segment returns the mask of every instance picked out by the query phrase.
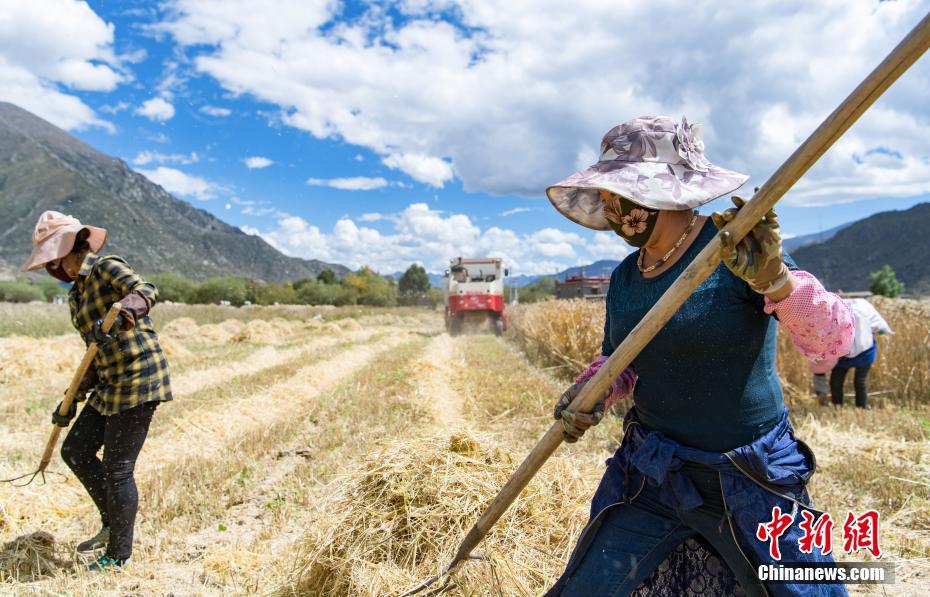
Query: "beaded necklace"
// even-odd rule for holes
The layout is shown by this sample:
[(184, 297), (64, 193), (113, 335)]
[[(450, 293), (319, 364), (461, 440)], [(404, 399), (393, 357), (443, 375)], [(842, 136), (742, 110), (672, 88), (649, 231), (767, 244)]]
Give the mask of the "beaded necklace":
[(637, 261), (637, 266), (641, 273), (647, 273), (651, 272), (665, 263), (671, 256), (684, 242), (691, 232), (698, 216), (698, 211), (694, 210), (689, 224), (686, 230), (675, 244), (659, 261), (648, 267), (644, 268), (643, 265), (645, 254), (645, 250), (640, 248), (640, 254)]

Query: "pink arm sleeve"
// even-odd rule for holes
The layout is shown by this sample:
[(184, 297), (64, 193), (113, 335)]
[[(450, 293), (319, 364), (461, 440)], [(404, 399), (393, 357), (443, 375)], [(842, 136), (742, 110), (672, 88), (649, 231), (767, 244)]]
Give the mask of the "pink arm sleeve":
[(808, 360), (813, 373), (825, 373), (831, 370), (841, 356), (848, 354), (854, 337), (854, 316), (846, 303), (835, 294), (828, 292), (812, 274), (798, 270), (790, 272), (799, 284), (788, 297), (776, 303), (766, 297), (764, 309), (767, 314), (775, 313), (796, 347)]
[[(612, 384), (610, 392), (605, 400), (604, 411), (607, 412), (613, 404), (621, 399), (631, 395), (635, 386), (638, 376), (632, 368), (628, 366)], [(606, 361), (609, 357), (601, 356), (592, 362), (584, 372), (576, 378), (575, 383), (580, 383), (586, 381), (595, 375)]]

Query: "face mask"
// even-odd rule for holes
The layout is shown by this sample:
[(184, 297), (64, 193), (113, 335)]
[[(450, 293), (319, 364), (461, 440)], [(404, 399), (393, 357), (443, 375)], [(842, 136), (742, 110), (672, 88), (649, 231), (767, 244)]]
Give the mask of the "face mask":
[(45, 263), (45, 268), (48, 274), (57, 279), (63, 282), (68, 283), (72, 283), (73, 279), (68, 276), (60, 262), (57, 266), (50, 263)]
[(602, 193), (601, 198), (604, 203), (604, 214), (611, 228), (629, 244), (635, 247), (643, 247), (649, 240), (658, 220), (658, 210), (645, 208), (619, 195)]

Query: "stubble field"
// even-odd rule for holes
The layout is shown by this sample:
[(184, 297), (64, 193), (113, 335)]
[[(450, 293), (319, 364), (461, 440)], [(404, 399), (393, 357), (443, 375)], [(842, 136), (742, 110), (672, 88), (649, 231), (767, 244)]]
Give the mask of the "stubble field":
[[(86, 575), (72, 546), (94, 533), (100, 524), (90, 500), (71, 473), (23, 489), (0, 484), (0, 593), (99, 595), (277, 594), (379, 595), (400, 593), (441, 568), (488, 501), (551, 422), (551, 405), (579, 364), (595, 354), (583, 338), (599, 336), (596, 311), (589, 306), (544, 304), (515, 310), (513, 328), (504, 339), (480, 335), (448, 337), (438, 312), (280, 307), (239, 309), (161, 305), (152, 313), (172, 367), (175, 401), (159, 407), (135, 472), (141, 497), (133, 559), (120, 575)], [(832, 513), (875, 507), (882, 513), (882, 542), (888, 559), (898, 562), (898, 584), (884, 587), (888, 594), (918, 594), (930, 584), (930, 396), (926, 392), (927, 373), (915, 370), (897, 387), (890, 380), (907, 375), (905, 364), (876, 376), (875, 389), (891, 388), (872, 412), (816, 407), (803, 382), (786, 369), (793, 419), (801, 437), (813, 445), (821, 465), (812, 487), (815, 501)], [(619, 419), (609, 418), (578, 444), (562, 447), (478, 550), (487, 559), (471, 562), (454, 578), (453, 595), (539, 595), (558, 576), (580, 531), (604, 462), (620, 440)], [(0, 306), (0, 478), (34, 468), (50, 429), (49, 413), (60, 398), (83, 351), (63, 306)], [(546, 340), (540, 321), (570, 326), (574, 333), (558, 332), (568, 345)], [(57, 455), (50, 469), (67, 472)]]

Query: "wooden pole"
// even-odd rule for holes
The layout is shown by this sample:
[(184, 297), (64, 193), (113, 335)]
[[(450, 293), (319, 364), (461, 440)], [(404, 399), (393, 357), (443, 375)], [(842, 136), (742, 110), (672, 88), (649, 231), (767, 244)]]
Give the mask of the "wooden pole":
[[(775, 204), (850, 127), (930, 46), (930, 12), (898, 45), (782, 165), (718, 235), (726, 231), (737, 241), (743, 238)], [(596, 374), (589, 380), (569, 407), (571, 411), (590, 412), (597, 400), (607, 392), (610, 385), (631, 363), (703, 281), (716, 269), (721, 260), (720, 241), (714, 240), (705, 247), (619, 346)], [(529, 482), (563, 440), (561, 422), (552, 425), (500, 491), (463, 540), (453, 560), (441, 576), (452, 571), (464, 561)], [(407, 593), (420, 591), (438, 576)]]
[[(68, 414), (77, 391), (96, 355), (98, 348), (96, 342), (91, 342), (88, 346), (84, 355), (72, 379), (71, 383), (59, 408), (58, 413), (62, 417)], [(55, 424), (53, 429), (46, 445), (39, 467), (35, 473), (43, 473), (49, 464), (63, 428)], [(101, 330), (105, 333), (109, 332), (122, 307), (118, 302), (113, 304), (107, 313), (101, 326)]]

